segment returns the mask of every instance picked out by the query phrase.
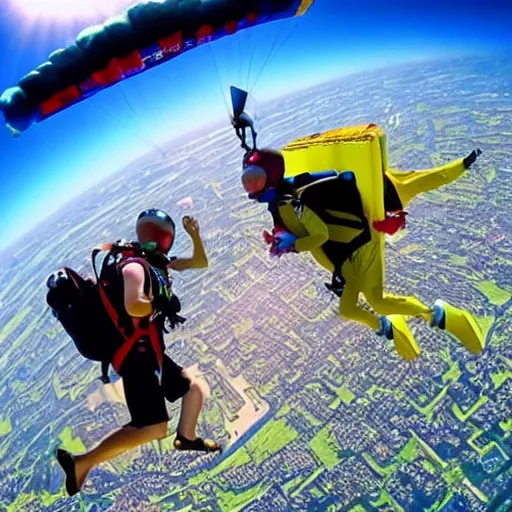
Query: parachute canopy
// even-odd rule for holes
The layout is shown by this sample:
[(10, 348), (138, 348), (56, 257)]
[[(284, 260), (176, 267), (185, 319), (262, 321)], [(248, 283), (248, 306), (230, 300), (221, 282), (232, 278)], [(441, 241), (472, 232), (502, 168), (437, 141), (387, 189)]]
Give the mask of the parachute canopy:
[(21, 79), (18, 86), (7, 89), (0, 98), (0, 109), (4, 114), (7, 127), (18, 134), (38, 122), (121, 81), (174, 58), (189, 50), (244, 29), (276, 20), (303, 15), (315, 0), (165, 0), (158, 2), (141, 2), (128, 9), (123, 15), (110, 18), (104, 24), (88, 27), (79, 34), (74, 45), (52, 52), (47, 61)]

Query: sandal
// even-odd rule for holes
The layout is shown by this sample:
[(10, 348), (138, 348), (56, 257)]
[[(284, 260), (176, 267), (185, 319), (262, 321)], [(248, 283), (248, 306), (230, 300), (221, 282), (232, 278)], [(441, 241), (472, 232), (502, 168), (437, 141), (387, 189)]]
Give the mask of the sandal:
[(222, 451), (221, 446), (211, 440), (207, 439), (197, 438), (194, 440), (190, 440), (184, 437), (177, 433), (174, 443), (175, 450), (186, 451), (196, 451), (213, 452)]

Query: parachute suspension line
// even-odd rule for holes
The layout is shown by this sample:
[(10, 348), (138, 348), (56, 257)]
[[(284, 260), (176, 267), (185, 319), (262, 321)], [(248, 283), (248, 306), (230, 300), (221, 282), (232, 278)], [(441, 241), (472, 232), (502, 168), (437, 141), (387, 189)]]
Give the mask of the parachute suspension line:
[(266, 58), (252, 86), (249, 87), (249, 83), (248, 86), (248, 93), (251, 94), (262, 75), (265, 69), (269, 63), (271, 59), (271, 57), (277, 46), (278, 41), (280, 37), (276, 37), (269, 52), (268, 53)]
[(239, 81), (241, 88), (247, 91), (250, 83), (251, 75), (258, 52), (258, 40), (255, 34), (255, 31), (250, 30), (246, 31), (241, 31), (234, 36), (239, 40), (237, 42), (238, 58), (237, 62), (241, 63), (239, 69)]
[(237, 48), (240, 54), (237, 62), (240, 62), (240, 76), (239, 78), (240, 86), (243, 90), (248, 91), (255, 61), (258, 53), (258, 47), (259, 49), (258, 41), (253, 31), (249, 30), (245, 30), (237, 33), (234, 37), (237, 37)]
[[(151, 149), (164, 155), (163, 150), (156, 145), (140, 130), (132, 127), (132, 131), (140, 136)], [(104, 107), (103, 105), (99, 104), (99, 100), (98, 96), (94, 96), (90, 98), (90, 101), (96, 103), (97, 108), (101, 110), (121, 125), (123, 124), (119, 118), (119, 117), (115, 115)]]
[(255, 58), (256, 58), (256, 45), (253, 45), (252, 50), (250, 55), (249, 64), (246, 81), (246, 90), (249, 88), (250, 80), (253, 67)]
[[(124, 100), (131, 112), (137, 123), (141, 126), (143, 126), (142, 122), (137, 114), (134, 109), (131, 103), (128, 99), (123, 88), (121, 83), (117, 83), (119, 89)], [(147, 134), (147, 130), (141, 130), (141, 133), (143, 133), (145, 138), (153, 147), (157, 151), (163, 155), (165, 154), (164, 150), (157, 145)]]
[(219, 86), (224, 103), (226, 111), (227, 114), (229, 119), (231, 119), (231, 112), (230, 107), (226, 98), (222, 81), (219, 69), (215, 55), (211, 45), (207, 45), (210, 51), (216, 72)]
[(290, 28), (287, 34), (278, 46), (279, 37), (276, 38), (270, 52), (257, 77), (254, 83), (249, 90), (250, 94), (256, 86), (260, 79), (266, 66), (274, 59), (284, 46), (290, 39), (295, 31), (298, 25), (298, 19), (294, 19), (292, 23), (289, 24)]
[(242, 85), (241, 80), (243, 75), (242, 71), (243, 67), (243, 62), (241, 54), (241, 46), (240, 39), (236, 34), (232, 37), (236, 38), (233, 45), (232, 45), (234, 57), (233, 63), (235, 63), (235, 71), (236, 69), (235, 77), (238, 83)]
[[(139, 130), (137, 130), (133, 129), (134, 132), (141, 136), (142, 139), (144, 139), (145, 143), (155, 151), (160, 152), (161, 152), (161, 150)], [(122, 124), (122, 123), (119, 118), (110, 112), (102, 105), (98, 104), (97, 107), (113, 119), (120, 124)], [(97, 103), (96, 98), (91, 98), (91, 101), (95, 101)]]

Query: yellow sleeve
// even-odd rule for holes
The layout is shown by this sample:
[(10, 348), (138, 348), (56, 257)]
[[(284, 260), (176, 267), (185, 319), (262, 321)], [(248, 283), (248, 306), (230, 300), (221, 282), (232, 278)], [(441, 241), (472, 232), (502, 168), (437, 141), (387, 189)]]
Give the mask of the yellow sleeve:
[(329, 237), (329, 233), (327, 225), (313, 211), (307, 207), (304, 207), (301, 218), (301, 222), (308, 233), (308, 235), (297, 239), (295, 243), (295, 248), (298, 252), (309, 251), (318, 248), (328, 241)]

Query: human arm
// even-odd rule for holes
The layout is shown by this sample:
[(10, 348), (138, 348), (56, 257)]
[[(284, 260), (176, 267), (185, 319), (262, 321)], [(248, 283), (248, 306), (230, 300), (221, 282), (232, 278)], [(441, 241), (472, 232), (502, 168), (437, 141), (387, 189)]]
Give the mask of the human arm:
[(329, 233), (327, 225), (323, 222), (321, 218), (317, 215), (309, 208), (305, 207), (302, 214), (301, 221), (308, 234), (305, 236), (297, 239), (294, 245), (297, 252), (310, 251), (320, 247), (328, 241), (329, 237)]
[(133, 317), (140, 318), (146, 317), (152, 314), (153, 310), (152, 298), (147, 296), (144, 291), (145, 277), (146, 277), (144, 267), (139, 263), (130, 263), (123, 267), (122, 271), (124, 283), (124, 302), (125, 308), (128, 314)]
[[(306, 234), (297, 236), (284, 229), (275, 227), (272, 234), (265, 232), (264, 235), (266, 242), (272, 245), (270, 252), (273, 255), (279, 256), (288, 252), (300, 252), (311, 251), (323, 245), (329, 238), (328, 226), (309, 208), (305, 207), (300, 220), (302, 227), (301, 231)], [(286, 216), (285, 209), (280, 211)], [(284, 208), (288, 208), (287, 204)]]
[(183, 226), (185, 230), (191, 238), (193, 243), (193, 254), (191, 258), (177, 258), (170, 263), (169, 267), (174, 270), (180, 271), (184, 270), (204, 268), (208, 267), (208, 261), (202, 240), (200, 236), (198, 222), (192, 217), (185, 216), (183, 219)]

